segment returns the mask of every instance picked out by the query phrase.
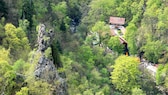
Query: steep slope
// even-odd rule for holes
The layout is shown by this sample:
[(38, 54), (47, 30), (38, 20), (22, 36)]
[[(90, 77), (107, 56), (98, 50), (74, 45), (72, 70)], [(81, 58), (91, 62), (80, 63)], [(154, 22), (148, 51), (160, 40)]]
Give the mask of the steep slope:
[[(60, 77), (54, 64), (53, 63), (53, 59), (51, 53), (51, 48), (50, 46), (52, 41), (53, 33), (51, 29), (48, 33), (47, 31), (46, 33), (45, 26), (46, 25), (42, 24), (39, 26), (38, 37), (38, 48), (37, 53), (41, 53), (41, 56), (40, 57), (34, 73), (35, 73), (35, 77), (38, 79), (41, 79), (48, 82), (49, 84), (53, 85), (54, 89), (53, 93), (55, 93), (57, 95), (66, 95), (66, 84), (64, 79)], [(56, 81), (57, 83), (57, 84), (55, 83)]]

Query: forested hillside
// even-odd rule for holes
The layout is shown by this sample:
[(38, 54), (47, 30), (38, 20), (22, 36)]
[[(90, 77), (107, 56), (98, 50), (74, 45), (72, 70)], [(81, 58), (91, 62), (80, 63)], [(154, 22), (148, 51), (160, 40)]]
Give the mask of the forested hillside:
[[(168, 0), (0, 0), (0, 95), (168, 95), (168, 26)], [(118, 17), (125, 18), (125, 23), (123, 26), (126, 30), (125, 34), (121, 37), (127, 41), (129, 53), (125, 55), (125, 49), (124, 44), (122, 44), (119, 36), (112, 36), (110, 31), (109, 20), (110, 17)], [(152, 76), (148, 70), (142, 68), (144, 59), (145, 60), (157, 68), (156, 76)]]

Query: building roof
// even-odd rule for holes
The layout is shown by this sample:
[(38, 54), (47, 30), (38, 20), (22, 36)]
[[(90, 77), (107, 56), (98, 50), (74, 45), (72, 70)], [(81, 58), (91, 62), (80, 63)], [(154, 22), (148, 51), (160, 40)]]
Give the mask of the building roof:
[(115, 17), (110, 17), (109, 22), (110, 24), (123, 25), (125, 24), (125, 18)]

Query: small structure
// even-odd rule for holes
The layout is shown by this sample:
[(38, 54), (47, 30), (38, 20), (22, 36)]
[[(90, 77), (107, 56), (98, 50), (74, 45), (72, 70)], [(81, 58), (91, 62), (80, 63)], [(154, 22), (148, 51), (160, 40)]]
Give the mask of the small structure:
[(124, 25), (125, 23), (125, 18), (115, 17), (110, 17), (109, 21), (110, 25)]
[[(124, 26), (121, 26), (125, 24), (125, 18), (115, 17), (110, 17), (109, 21), (110, 27), (110, 32), (111, 36), (118, 36), (121, 43), (122, 44), (123, 44), (125, 48), (124, 49), (124, 53), (125, 55), (129, 55), (129, 51), (127, 45), (127, 41), (121, 36), (124, 35), (126, 30)], [(119, 29), (121, 32), (120, 34), (118, 31)]]
[[(112, 36), (119, 36), (121, 42), (122, 41), (126, 41), (121, 43), (127, 43), (126, 40), (121, 36), (125, 34), (125, 30), (126, 30), (124, 26), (121, 26), (125, 24), (125, 18), (115, 17), (110, 17), (109, 21), (110, 27), (110, 31)], [(120, 34), (118, 31), (119, 29), (121, 32)]]
[(115, 17), (110, 17), (109, 22), (111, 31), (110, 29), (110, 31), (112, 36), (118, 35), (119, 36), (121, 35), (116, 31), (121, 30), (123, 36), (125, 34), (125, 30), (124, 26), (121, 26), (125, 24), (125, 18)]

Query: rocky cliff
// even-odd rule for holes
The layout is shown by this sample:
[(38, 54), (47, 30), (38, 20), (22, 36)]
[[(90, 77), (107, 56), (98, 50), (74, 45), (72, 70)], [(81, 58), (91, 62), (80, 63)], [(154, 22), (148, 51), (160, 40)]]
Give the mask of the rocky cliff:
[(46, 31), (44, 23), (43, 25), (42, 23), (39, 27), (38, 35), (38, 39), (37, 41), (38, 45), (38, 49), (37, 52), (40, 53), (41, 53), (40, 56), (39, 60), (34, 73), (35, 73), (35, 75), (36, 79), (40, 79), (48, 82), (48, 83), (53, 85), (54, 89), (53, 94), (56, 95), (67, 95), (66, 89), (66, 84), (64, 79), (60, 77), (54, 64), (53, 65), (53, 60), (51, 48), (52, 39), (54, 36), (54, 32), (52, 30)]

